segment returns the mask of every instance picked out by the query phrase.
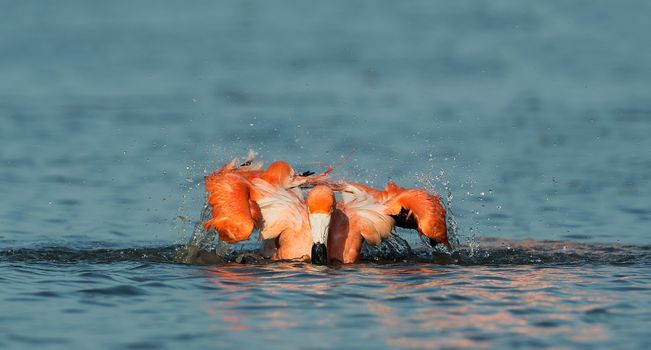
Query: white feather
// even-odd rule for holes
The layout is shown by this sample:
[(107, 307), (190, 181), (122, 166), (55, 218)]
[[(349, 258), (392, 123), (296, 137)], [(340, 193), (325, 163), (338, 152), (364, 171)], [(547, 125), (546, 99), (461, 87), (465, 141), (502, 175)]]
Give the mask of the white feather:
[(302, 229), (308, 221), (306, 209), (302, 199), (294, 193), (284, 188), (274, 186), (261, 179), (254, 179), (252, 182), (256, 190), (262, 194), (262, 198), (256, 202), (260, 208), (263, 220), (263, 224), (261, 230), (260, 235), (262, 239), (271, 239), (276, 237), (289, 228), (296, 230)]
[(390, 216), (385, 213), (386, 205), (376, 202), (372, 196), (366, 192), (354, 186), (347, 185), (342, 192), (342, 197), (344, 204), (344, 210), (351, 220), (357, 221), (363, 229), (362, 234), (367, 242), (372, 244), (376, 244), (389, 237), (395, 224), (395, 220)]

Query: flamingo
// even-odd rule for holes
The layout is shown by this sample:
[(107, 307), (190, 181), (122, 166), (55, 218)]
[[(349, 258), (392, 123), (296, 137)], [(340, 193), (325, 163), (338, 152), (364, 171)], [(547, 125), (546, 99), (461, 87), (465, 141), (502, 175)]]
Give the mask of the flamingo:
[[(206, 230), (215, 229), (223, 242), (234, 243), (248, 239), (255, 229), (259, 229), (263, 255), (278, 260), (311, 260), (314, 264), (358, 262), (363, 241), (375, 245), (389, 237), (395, 227), (410, 228), (427, 237), (433, 245), (441, 243), (451, 249), (447, 236), (444, 208), (439, 197), (421, 189), (402, 188), (390, 181), (383, 191), (357, 183), (335, 182), (326, 179), (334, 166), (315, 176), (311, 173), (297, 174), (288, 163), (281, 161), (271, 163), (267, 169), (262, 170), (262, 163), (253, 163), (254, 154), (250, 154), (239, 167), (236, 159), (206, 177), (206, 190), (212, 217), (203, 223)], [(314, 186), (304, 199), (303, 187)], [(336, 200), (335, 192), (341, 193), (341, 201)]]

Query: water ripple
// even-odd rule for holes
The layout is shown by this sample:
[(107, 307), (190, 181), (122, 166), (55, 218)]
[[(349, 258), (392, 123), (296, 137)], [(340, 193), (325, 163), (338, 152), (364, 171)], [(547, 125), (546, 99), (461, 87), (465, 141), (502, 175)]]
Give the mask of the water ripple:
[(83, 289), (78, 292), (80, 292), (88, 295), (101, 296), (120, 296), (125, 297), (140, 296), (148, 294), (144, 289), (129, 285), (119, 285), (110, 287), (102, 288)]
[[(472, 265), (497, 265), (501, 266), (518, 265), (541, 265), (611, 264), (622, 265), (651, 264), (651, 246), (646, 245), (582, 243), (563, 241), (539, 241), (527, 240), (521, 241), (492, 238), (483, 238), (480, 248), (462, 247), (450, 254), (423, 249), (411, 250), (407, 256), (404, 251), (397, 251), (393, 257), (390, 249), (384, 250), (380, 258), (366, 256), (365, 261), (377, 263), (408, 264), (412, 262), (467, 266)], [(65, 247), (54, 247), (7, 249), (0, 251), (0, 259), (10, 262), (45, 262), (65, 264), (72, 264), (82, 262), (104, 263), (127, 262), (140, 262), (131, 269), (148, 269), (152, 263), (180, 263), (177, 256), (187, 248), (181, 244), (171, 246), (115, 249), (104, 248), (98, 249), (73, 249)], [(302, 263), (286, 263), (269, 261), (259, 256), (253, 251), (235, 251), (224, 254), (213, 251), (202, 251), (200, 259), (191, 263), (217, 265), (238, 262), (246, 264), (280, 264), (303, 268), (309, 266), (308, 270), (300, 274), (301, 280), (318, 282), (329, 277), (321, 274), (323, 268)], [(278, 277), (284, 274), (283, 270), (267, 270), (263, 271), (252, 269), (248, 272), (254, 275)], [(97, 278), (111, 278), (105, 275), (97, 275), (92, 272), (83, 272), (79, 276)], [(334, 273), (345, 272), (347, 267), (335, 267), (330, 270)], [(490, 280), (504, 280), (499, 276), (486, 276)], [(414, 274), (409, 271), (398, 270), (394, 273), (401, 274)], [(38, 269), (29, 268), (27, 273), (38, 274)], [(419, 275), (404, 277), (419, 280)], [(241, 259), (243, 255), (250, 258)]]

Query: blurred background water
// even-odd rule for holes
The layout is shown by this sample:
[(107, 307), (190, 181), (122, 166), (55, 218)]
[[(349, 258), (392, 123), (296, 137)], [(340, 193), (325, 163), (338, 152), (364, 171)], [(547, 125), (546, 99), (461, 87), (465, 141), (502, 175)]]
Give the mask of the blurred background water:
[[(371, 347), (644, 347), (651, 344), (646, 325), (651, 321), (651, 280), (649, 270), (651, 167), (651, 46), (648, 2), (565, 1), (535, 2), (414, 1), (407, 3), (384, 1), (193, 1), (111, 1), (26, 2), (0, 1), (0, 245), (4, 258), (0, 259), (0, 347), (130, 348), (267, 346), (280, 348)], [(495, 237), (506, 246), (520, 239), (567, 241), (566, 248), (585, 243), (611, 244), (600, 251), (603, 260), (565, 264), (489, 263), (470, 266), (420, 264), (372, 265), (325, 269), (298, 264), (254, 266), (183, 266), (142, 259), (142, 251), (114, 263), (43, 255), (40, 247), (62, 247), (79, 250), (165, 247), (187, 241), (203, 202), (202, 176), (232, 157), (245, 154), (251, 148), (265, 160), (285, 159), (303, 170), (320, 168), (315, 162), (335, 163), (349, 156), (337, 175), (382, 187), (389, 178), (407, 186), (419, 185), (422, 175), (433, 179), (440, 193), (449, 192), (462, 239)], [(38, 258), (9, 258), (11, 249), (34, 249)], [(629, 260), (613, 259), (609, 253), (633, 252)], [(534, 254), (546, 245), (535, 244), (522, 254)]]

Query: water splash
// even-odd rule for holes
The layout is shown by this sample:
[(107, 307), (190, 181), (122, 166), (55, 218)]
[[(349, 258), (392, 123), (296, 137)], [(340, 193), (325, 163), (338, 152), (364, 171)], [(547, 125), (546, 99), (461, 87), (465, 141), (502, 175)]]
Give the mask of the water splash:
[(194, 238), (196, 228), (196, 224), (192, 218), (195, 214), (196, 209), (195, 204), (199, 197), (198, 193), (199, 189), (203, 187), (203, 177), (207, 172), (207, 168), (203, 168), (200, 175), (199, 166), (195, 161), (191, 161), (191, 163), (185, 167), (185, 170), (182, 175), (184, 180), (180, 185), (183, 191), (181, 201), (177, 211), (177, 215), (173, 223), (173, 229), (178, 233), (179, 243), (185, 242), (191, 231)]
[(371, 245), (364, 242), (360, 253), (360, 257), (362, 261), (383, 262), (392, 262), (407, 261), (414, 254), (410, 246), (406, 240), (395, 234), (391, 234), (388, 238), (383, 241), (382, 244), (376, 245)]
[[(204, 264), (209, 263), (217, 263), (223, 261), (230, 252), (230, 250), (226, 243), (216, 239), (217, 233), (215, 230), (206, 231), (202, 223), (210, 218), (210, 207), (205, 203), (201, 212), (199, 222), (195, 223), (194, 229), (190, 240), (187, 244), (180, 246), (175, 257), (175, 261), (188, 264), (193, 264), (200, 263)], [(216, 244), (212, 242), (217, 242)]]
[[(440, 184), (444, 191), (445, 195), (443, 203), (446, 209), (446, 225), (448, 238), (453, 247), (453, 251), (461, 246), (461, 239), (462, 235), (459, 228), (453, 208), (453, 196), (450, 183), (443, 170), (439, 170), (435, 176), (420, 173), (416, 175), (417, 180), (420, 185), (428, 191), (432, 193), (440, 193), (437, 188), (436, 183)], [(474, 236), (471, 236), (467, 241), (472, 243), (470, 247), (476, 247)], [(425, 241), (429, 246), (429, 242)], [(435, 182), (432, 181), (433, 178)]]

